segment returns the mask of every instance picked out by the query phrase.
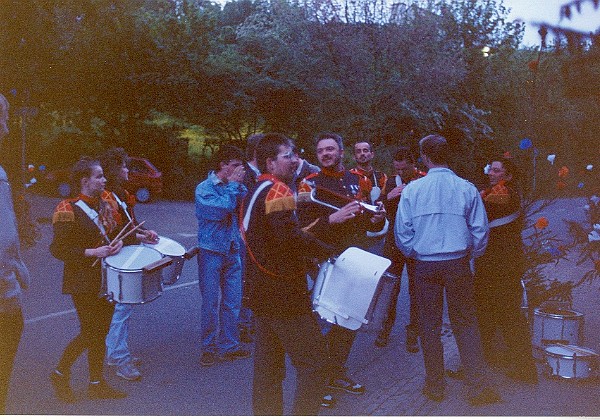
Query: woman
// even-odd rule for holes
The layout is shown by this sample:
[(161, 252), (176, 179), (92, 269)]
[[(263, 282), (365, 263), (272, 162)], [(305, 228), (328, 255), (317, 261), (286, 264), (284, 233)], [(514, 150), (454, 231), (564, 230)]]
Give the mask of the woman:
[[(516, 168), (510, 159), (499, 158), (492, 161), (488, 174), (490, 186), (481, 192), (488, 217), (490, 229), (489, 241), (485, 254), (475, 261), (475, 295), (477, 306), (477, 312), (485, 358), (489, 363), (506, 367), (508, 376), (529, 383), (537, 383), (537, 372), (532, 353), (531, 339), (526, 319), (521, 310), (522, 289), (520, 281), (523, 275), (525, 263), (521, 235), (523, 228), (520, 197), (514, 185), (517, 177)], [(497, 328), (501, 332), (506, 349), (506, 354), (498, 350), (495, 340)]]
[[(117, 366), (116, 375), (128, 381), (140, 380), (142, 376), (136, 365), (140, 363), (139, 359), (132, 357), (128, 345), (129, 320), (135, 305), (117, 302), (108, 334), (106, 338), (107, 358), (107, 364)], [(105, 170), (106, 188), (101, 197), (118, 209), (117, 220), (126, 223), (131, 220), (137, 225), (133, 209), (135, 205), (135, 196), (127, 192), (124, 188), (124, 184), (128, 179), (129, 171), (127, 167), (128, 157), (123, 148), (111, 148), (100, 157), (101, 166)], [(158, 243), (158, 235), (153, 230), (141, 230), (135, 233), (138, 241), (149, 243)]]
[(75, 198), (65, 200), (59, 203), (53, 215), (53, 224), (54, 236), (49, 249), (55, 258), (64, 261), (64, 268), (62, 292), (71, 296), (80, 324), (80, 333), (67, 345), (57, 366), (50, 376), (57, 397), (67, 403), (75, 402), (76, 398), (70, 385), (70, 374), (71, 366), (84, 351), (88, 350), (89, 383), (88, 394), (91, 399), (103, 399), (124, 398), (126, 394), (110, 387), (103, 378), (104, 342), (113, 315), (113, 305), (101, 295), (101, 264), (94, 264), (95, 260), (117, 254), (123, 246), (123, 240), (110, 245), (111, 239), (123, 228), (116, 222), (116, 209), (109, 203), (101, 199), (101, 195), (105, 188), (106, 180), (99, 162), (90, 158), (84, 157), (75, 164), (72, 171), (72, 179), (79, 188), (79, 195)]

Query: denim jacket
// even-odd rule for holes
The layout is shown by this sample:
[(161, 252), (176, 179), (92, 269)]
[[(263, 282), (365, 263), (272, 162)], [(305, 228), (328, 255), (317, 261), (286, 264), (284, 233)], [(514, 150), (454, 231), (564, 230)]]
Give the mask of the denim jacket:
[(247, 189), (242, 183), (234, 182), (224, 182), (219, 179), (214, 172), (210, 172), (208, 178), (198, 185), (195, 192), (196, 215), (198, 220), (198, 246), (203, 249), (226, 255), (233, 251), (239, 251), (241, 238), (238, 227), (238, 206), (247, 193)]

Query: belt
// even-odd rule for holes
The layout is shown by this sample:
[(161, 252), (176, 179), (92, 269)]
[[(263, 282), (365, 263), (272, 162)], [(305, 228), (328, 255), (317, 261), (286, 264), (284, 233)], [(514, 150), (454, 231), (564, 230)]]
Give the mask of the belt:
[(492, 220), (494, 221), (489, 222), (489, 228), (493, 228), (508, 224), (509, 223), (517, 219), (520, 215), (520, 211), (511, 214), (507, 216), (500, 218)]

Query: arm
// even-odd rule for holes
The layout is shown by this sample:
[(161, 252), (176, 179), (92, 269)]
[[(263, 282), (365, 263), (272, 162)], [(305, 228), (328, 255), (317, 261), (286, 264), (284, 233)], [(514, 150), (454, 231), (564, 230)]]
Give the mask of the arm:
[(405, 194), (401, 196), (396, 217), (394, 229), (394, 233), (396, 244), (403, 254), (408, 257), (414, 257), (414, 249), (413, 251), (415, 233), (412, 222), (412, 217), (409, 198)]
[(489, 235), (489, 229), (487, 216), (483, 202), (479, 193), (473, 187), (473, 195), (471, 208), (467, 220), (469, 230), (471, 234), (473, 246), (472, 252), (473, 257), (477, 258), (483, 255), (487, 246)]
[(228, 182), (224, 187), (225, 194), (220, 195), (214, 188), (209, 188), (205, 182), (198, 185), (195, 195), (196, 211), (196, 216), (203, 219), (216, 221), (226, 219), (236, 208), (239, 203), (247, 193), (247, 188), (242, 184), (238, 182)]

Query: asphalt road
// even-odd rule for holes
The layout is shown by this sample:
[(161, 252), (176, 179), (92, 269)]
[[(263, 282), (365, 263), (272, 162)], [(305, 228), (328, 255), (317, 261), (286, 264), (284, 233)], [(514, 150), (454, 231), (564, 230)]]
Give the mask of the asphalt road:
[[(138, 382), (128, 382), (116, 377), (113, 368), (107, 368), (108, 381), (130, 394), (126, 399), (113, 401), (89, 401), (85, 396), (87, 381), (87, 363), (83, 356), (78, 360), (72, 371), (72, 384), (79, 398), (77, 403), (69, 405), (60, 402), (54, 397), (48, 376), (56, 364), (65, 346), (78, 333), (78, 323), (69, 297), (61, 294), (61, 263), (50, 255), (48, 248), (52, 235), (49, 219), (59, 199), (32, 195), (33, 216), (41, 222), (42, 238), (35, 247), (24, 252), (24, 259), (31, 272), (33, 283), (24, 300), (25, 329), (15, 364), (7, 408), (7, 414), (94, 415), (251, 415), (252, 359), (217, 364), (208, 368), (199, 366), (200, 307), (201, 301), (198, 290), (197, 265), (195, 259), (186, 262), (181, 279), (175, 285), (166, 287), (161, 297), (152, 302), (137, 307), (131, 319), (130, 346), (134, 354), (144, 359), (141, 368), (143, 379)], [(396, 325), (392, 335), (392, 343), (386, 350), (373, 347), (373, 335), (359, 334), (348, 363), (352, 373), (371, 390), (390, 393), (389, 383), (400, 380), (398, 375), (408, 375), (406, 381), (418, 388), (422, 379), (422, 359), (420, 354), (409, 354), (403, 351), (403, 327), (407, 322), (406, 280), (404, 277)], [(159, 202), (140, 205), (136, 208), (137, 217), (163, 236), (171, 238), (188, 248), (195, 244), (197, 225), (192, 202)], [(600, 351), (600, 324), (596, 313), (599, 303), (596, 284), (576, 293), (575, 307), (586, 314), (585, 334), (587, 346)], [(388, 412), (366, 407), (367, 397), (342, 396), (338, 410), (327, 410), (322, 414), (339, 415), (378, 414), (383, 415), (399, 414), (397, 407)], [(562, 218), (582, 216), (582, 201), (572, 200), (543, 213), (557, 226)], [(290, 369), (284, 388), (288, 399), (293, 391), (294, 370)], [(460, 405), (440, 415), (469, 415)], [(403, 414), (414, 415), (418, 412), (413, 403)], [(565, 266), (563, 276), (569, 276), (573, 266)], [(512, 415), (530, 415), (528, 411), (514, 411)], [(373, 401), (380, 395), (371, 393)], [(507, 411), (495, 415), (511, 415)], [(411, 393), (406, 401), (418, 394)]]

